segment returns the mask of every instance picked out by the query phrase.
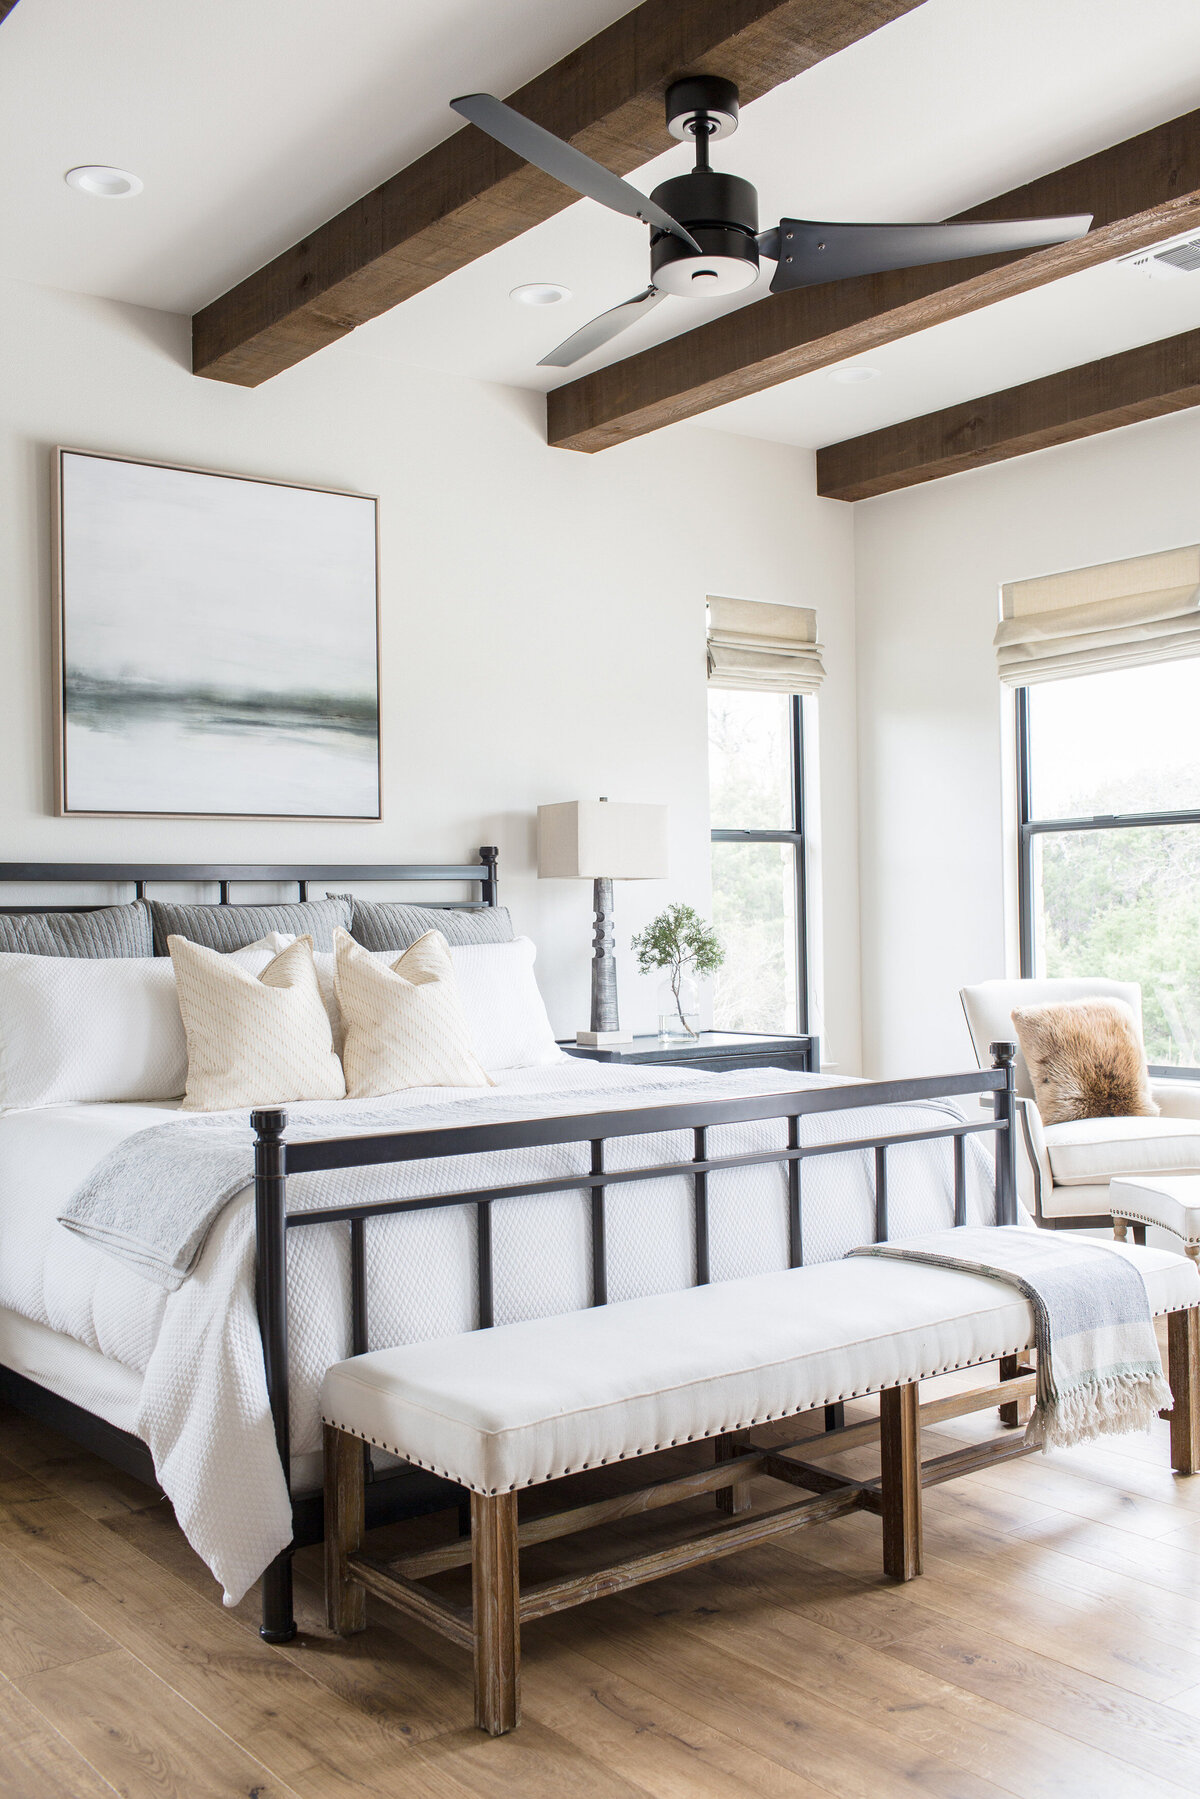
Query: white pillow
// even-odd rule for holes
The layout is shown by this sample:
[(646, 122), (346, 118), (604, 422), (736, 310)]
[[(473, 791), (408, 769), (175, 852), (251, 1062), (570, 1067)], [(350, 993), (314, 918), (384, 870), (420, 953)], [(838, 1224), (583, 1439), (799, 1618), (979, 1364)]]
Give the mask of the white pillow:
[(350, 1098), (380, 1096), (418, 1087), (479, 1087), (493, 1084), (474, 1054), (446, 940), (436, 931), (427, 932), (399, 956), (368, 952), (341, 928), (335, 928), (336, 989), (344, 1027), (343, 1059), (347, 1093)]
[(73, 1103), (147, 1100), (176, 1097), (184, 1091), (187, 1068), (186, 1041), (177, 1001), (174, 972), (169, 958), (74, 959), (16, 953), (0, 953), (0, 1108), (5, 1110)]
[(238, 963), (237, 954), (224, 955), (172, 934), (167, 945), (175, 968), (179, 1006), (187, 1036), (188, 1061), (184, 1111), (216, 1111), (294, 1101), (344, 1098), (346, 1088), (341, 1064), (334, 1052), (330, 1024), (319, 992), (310, 936), (300, 936), (257, 973)]
[(451, 956), (475, 1050), (482, 1065), (489, 1073), (565, 1060), (565, 1053), (558, 1048), (534, 972), (536, 945), (526, 936), (505, 943), (451, 946)]
[[(519, 937), (509, 942), (448, 946), (475, 1055), (487, 1074), (566, 1060), (558, 1047), (534, 973), (536, 947), (530, 938)], [(335, 1049), (340, 1054), (343, 1048), (343, 1023), (335, 992), (335, 955), (317, 951), (314, 960), (323, 1001), (330, 1018)], [(397, 960), (397, 952), (368, 952), (379, 964), (390, 968)]]
[[(0, 952), (0, 1111), (73, 1103), (129, 1102), (180, 1097), (184, 1091), (187, 1072), (187, 1046), (171, 957), (83, 959)], [(259, 975), (288, 940), (274, 934), (230, 954), (225, 959)]]

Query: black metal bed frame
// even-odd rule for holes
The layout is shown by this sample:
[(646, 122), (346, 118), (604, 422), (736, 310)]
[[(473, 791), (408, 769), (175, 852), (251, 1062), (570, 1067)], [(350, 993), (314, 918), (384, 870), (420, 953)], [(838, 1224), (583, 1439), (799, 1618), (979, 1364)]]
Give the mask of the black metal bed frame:
[[(345, 1222), (350, 1232), (352, 1354), (364, 1353), (369, 1345), (366, 1240), (368, 1218), (470, 1205), (476, 1216), (477, 1329), (494, 1323), (491, 1208), (505, 1199), (582, 1190), (590, 1196), (592, 1305), (608, 1303), (605, 1194), (610, 1186), (679, 1175), (692, 1181), (695, 1285), (709, 1282), (709, 1176), (717, 1171), (768, 1164), (786, 1165), (789, 1266), (803, 1266), (803, 1165), (812, 1157), (874, 1152), (874, 1240), (888, 1239), (888, 1149), (901, 1144), (948, 1139), (952, 1146), (955, 1227), (966, 1219), (965, 1138), (989, 1132), (995, 1136), (995, 1221), (1011, 1225), (1017, 1217), (1014, 1045), (996, 1043), (992, 1068), (963, 1074), (878, 1082), (494, 1124), (287, 1143), (285, 1113), (278, 1108), (253, 1111), (257, 1303), (268, 1395), (282, 1467), (290, 1488), (287, 1239), (289, 1230)], [(590, 1170), (552, 1178), (418, 1197), (373, 1200), (288, 1213), (287, 1180), (303, 1173), (574, 1143), (590, 1146)], [(174, 865), (139, 869), (124, 865), (0, 864), (0, 883), (129, 882), (141, 898), (150, 882), (214, 881), (226, 905), (233, 882), (295, 882), (305, 898), (311, 881), (471, 881), (481, 885), (479, 902), (432, 902), (446, 906), (497, 905), (496, 848), (487, 846), (476, 864), (348, 867)], [(819, 1144), (800, 1143), (800, 1118), (825, 1113), (971, 1096), (992, 1100), (992, 1117)], [(155, 1478), (145, 1444), (13, 1371), (0, 1368), (0, 1395), (140, 1478)], [(322, 1536), (322, 1500), (316, 1493), (293, 1499), (294, 1540), (263, 1573), (261, 1634), (270, 1642), (293, 1638), (292, 1551)], [(454, 1484), (412, 1468), (368, 1483), (367, 1525), (455, 1504), (462, 1494)], [(605, 1144), (613, 1138), (690, 1131), (693, 1155), (680, 1161), (626, 1169), (606, 1168)], [(720, 1156), (709, 1153), (708, 1131), (720, 1125), (786, 1119), (787, 1146)], [(25, 906), (0, 910), (51, 911), (65, 907)]]

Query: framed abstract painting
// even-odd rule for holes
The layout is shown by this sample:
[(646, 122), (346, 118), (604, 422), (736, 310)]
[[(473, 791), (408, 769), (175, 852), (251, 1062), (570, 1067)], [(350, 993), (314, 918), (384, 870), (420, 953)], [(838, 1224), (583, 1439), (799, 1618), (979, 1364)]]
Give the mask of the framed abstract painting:
[(368, 496), (62, 448), (56, 452), (56, 647), (58, 812), (62, 814), (354, 819), (381, 818), (377, 502)]

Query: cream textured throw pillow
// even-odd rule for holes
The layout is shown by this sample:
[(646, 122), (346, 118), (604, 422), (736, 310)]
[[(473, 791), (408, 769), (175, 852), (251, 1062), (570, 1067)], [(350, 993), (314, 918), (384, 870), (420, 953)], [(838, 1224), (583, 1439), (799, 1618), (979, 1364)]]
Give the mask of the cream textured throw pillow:
[(446, 940), (436, 930), (427, 933), (388, 966), (339, 928), (335, 933), (337, 995), (344, 1026), (343, 1060), (348, 1094), (352, 1098), (378, 1096), (418, 1086), (485, 1086), (494, 1084), (475, 1055)]
[(342, 1067), (333, 1049), (331, 1029), (318, 986), (310, 936), (300, 936), (256, 974), (227, 956), (174, 935), (168, 939), (188, 1048), (188, 1071), (183, 1110), (213, 1111), (307, 1100), (344, 1098), (346, 1090)]

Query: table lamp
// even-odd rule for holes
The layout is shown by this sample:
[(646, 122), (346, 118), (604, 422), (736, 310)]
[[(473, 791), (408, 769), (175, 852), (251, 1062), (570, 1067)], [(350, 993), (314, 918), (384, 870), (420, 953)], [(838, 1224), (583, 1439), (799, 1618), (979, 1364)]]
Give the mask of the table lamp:
[(614, 879), (665, 879), (668, 872), (666, 806), (611, 802), (603, 797), (595, 801), (576, 801), (538, 806), (538, 875), (543, 878), (593, 879), (595, 916), (591, 993), (591, 1029), (577, 1031), (578, 1044), (595, 1047), (632, 1042), (632, 1033), (620, 1031), (618, 1011), (612, 890)]

